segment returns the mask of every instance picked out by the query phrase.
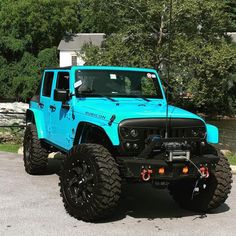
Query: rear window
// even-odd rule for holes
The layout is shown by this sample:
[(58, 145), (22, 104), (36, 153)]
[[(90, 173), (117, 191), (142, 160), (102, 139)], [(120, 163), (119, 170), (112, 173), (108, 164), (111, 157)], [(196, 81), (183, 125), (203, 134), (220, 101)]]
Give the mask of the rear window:
[(53, 83), (54, 72), (45, 72), (43, 87), (42, 95), (48, 97), (52, 96), (51, 95), (52, 81)]

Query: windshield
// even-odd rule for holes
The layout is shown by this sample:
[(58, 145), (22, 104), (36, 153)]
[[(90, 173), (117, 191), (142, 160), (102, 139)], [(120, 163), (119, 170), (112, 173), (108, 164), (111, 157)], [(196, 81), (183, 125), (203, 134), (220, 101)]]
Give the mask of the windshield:
[(161, 90), (157, 79), (156, 74), (147, 72), (128, 71), (104, 70), (76, 70), (76, 81), (75, 85), (76, 91), (76, 96), (93, 96), (100, 95), (112, 97), (133, 97), (156, 98), (163, 98)]

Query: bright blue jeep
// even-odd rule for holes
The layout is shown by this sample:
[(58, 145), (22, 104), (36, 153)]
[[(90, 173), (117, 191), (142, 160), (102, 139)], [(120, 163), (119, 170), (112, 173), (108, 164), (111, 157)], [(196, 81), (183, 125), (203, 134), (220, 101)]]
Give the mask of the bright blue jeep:
[(77, 218), (87, 221), (94, 221), (106, 217), (117, 204), (121, 193), (121, 181), (150, 183), (157, 188), (168, 188), (172, 196), (182, 207), (198, 211), (207, 211), (217, 207), (226, 200), (231, 189), (232, 175), (227, 159), (222, 155), (211, 145), (218, 143), (218, 129), (214, 126), (207, 124), (198, 116), (187, 111), (167, 104), (163, 88), (157, 72), (153, 69), (116, 67), (88, 66), (75, 66), (66, 68), (45, 69), (43, 74), (41, 83), (36, 95), (31, 100), (30, 107), (27, 111), (27, 125), (24, 140), (24, 162), (26, 172), (30, 174), (40, 174), (47, 168), (48, 154), (53, 151), (59, 151), (65, 154), (60, 175), (60, 189), (64, 204), (68, 213)]

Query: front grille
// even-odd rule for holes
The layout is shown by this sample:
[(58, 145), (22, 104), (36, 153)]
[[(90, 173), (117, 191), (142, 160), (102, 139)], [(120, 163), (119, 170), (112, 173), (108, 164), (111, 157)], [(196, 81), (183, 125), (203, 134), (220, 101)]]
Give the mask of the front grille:
[[(205, 128), (201, 127), (188, 127), (186, 128), (169, 128), (168, 131), (168, 138), (194, 138), (198, 137), (200, 138), (204, 138), (205, 134)], [(155, 135), (157, 135), (161, 137), (159, 138), (164, 138), (165, 136), (166, 130), (165, 128), (159, 129), (147, 128), (144, 132), (145, 139), (146, 138), (150, 136)]]
[[(152, 136), (157, 135), (161, 138), (165, 138), (166, 128), (166, 119), (130, 119), (122, 121), (119, 125), (119, 134), (121, 141), (121, 146), (120, 153), (127, 155), (138, 155), (145, 147), (150, 140), (152, 140)], [(177, 139), (173, 141), (183, 140), (192, 143), (205, 139), (206, 131), (205, 123), (198, 119), (169, 119), (167, 127), (168, 129), (168, 138)], [(137, 131), (138, 135), (134, 137), (131, 135), (131, 131), (134, 129)]]
[[(205, 124), (202, 120), (196, 119), (186, 119), (178, 118), (176, 119), (170, 119), (169, 118), (167, 128), (168, 126), (168, 137), (171, 138), (203, 138), (205, 137), (206, 127), (205, 129)], [(148, 136), (154, 135), (158, 135), (162, 138), (166, 137), (165, 136), (166, 128), (166, 119), (131, 119), (129, 120), (125, 120), (121, 122), (119, 126), (121, 131), (121, 129), (131, 129), (133, 128), (139, 130), (145, 140)]]

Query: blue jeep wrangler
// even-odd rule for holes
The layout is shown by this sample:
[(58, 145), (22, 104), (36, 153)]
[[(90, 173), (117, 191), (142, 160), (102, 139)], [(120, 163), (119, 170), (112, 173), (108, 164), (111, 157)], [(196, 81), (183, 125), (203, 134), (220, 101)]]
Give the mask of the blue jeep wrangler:
[(95, 66), (74, 66), (66, 68), (45, 69), (43, 74), (41, 83), (36, 95), (31, 100), (30, 107), (27, 111), (27, 124), (24, 140), (24, 163), (26, 172), (30, 174), (41, 174), (47, 167), (48, 153), (56, 150), (66, 154), (63, 161), (59, 184), (62, 198), (67, 212), (78, 219), (93, 221), (106, 217), (117, 204), (120, 197), (122, 180), (149, 183), (158, 188), (168, 188), (172, 196), (182, 207), (196, 211), (206, 212), (219, 206), (225, 202), (231, 189), (232, 176), (230, 167), (226, 158), (222, 155), (211, 145), (218, 143), (218, 129), (214, 126), (207, 124), (198, 116), (187, 111), (167, 104), (162, 85), (157, 72), (151, 69), (141, 68), (109, 67)]

